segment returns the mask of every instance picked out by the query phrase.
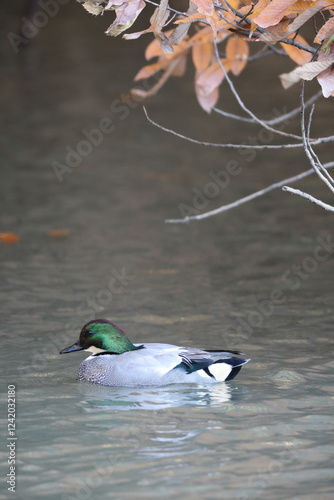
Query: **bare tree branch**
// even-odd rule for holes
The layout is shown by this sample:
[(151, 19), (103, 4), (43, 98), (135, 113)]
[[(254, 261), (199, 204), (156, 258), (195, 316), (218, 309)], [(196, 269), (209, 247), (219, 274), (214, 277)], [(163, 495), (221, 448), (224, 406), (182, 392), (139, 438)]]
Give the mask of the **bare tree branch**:
[(216, 58), (221, 68), (224, 73), (226, 81), (227, 81), (229, 86), (239, 105), (254, 121), (254, 122), (259, 124), (266, 129), (276, 134), (286, 137), (296, 139), (301, 141), (302, 137), (294, 134), (284, 132), (280, 130), (274, 128), (270, 126), (264, 121), (260, 119), (245, 105), (236, 89), (223, 64), (219, 55), (218, 47), (216, 41), (213, 41), (215, 50)]
[(328, 211), (334, 212), (334, 207), (330, 205), (325, 203), (309, 194), (299, 190), (300, 189), (295, 189), (287, 186), (283, 186), (282, 189), (283, 190), (307, 199), (313, 203), (320, 206), (324, 209)]
[[(187, 223), (194, 220), (201, 220), (221, 213), (231, 209), (237, 207), (254, 199), (262, 196), (276, 189), (284, 187), (288, 189), (285, 190), (291, 189), (284, 185), (288, 183), (292, 183), (296, 181), (304, 178), (315, 173), (313, 168), (289, 178), (283, 180), (275, 183), (236, 201), (213, 210), (197, 215), (192, 216), (188, 216), (182, 219), (169, 219), (164, 221), (167, 223)], [(330, 168), (334, 167), (334, 162), (329, 162), (324, 165), (325, 168)]]
[[(304, 96), (305, 82), (302, 80), (301, 87), (301, 125), (303, 141), (305, 153), (309, 160), (313, 168), (321, 180), (328, 186), (330, 190), (334, 193), (334, 181), (332, 177), (327, 173), (324, 174), (322, 170), (325, 169), (311, 147), (309, 137), (305, 127), (305, 107)], [(310, 122), (308, 128), (308, 132), (310, 129), (311, 121), (313, 112), (311, 112), (310, 117)]]
[[(272, 144), (262, 145), (236, 144), (226, 143), (228, 144), (218, 143), (213, 143), (204, 141), (200, 141), (187, 136), (181, 134), (171, 129), (169, 129), (159, 124), (150, 118), (144, 105), (143, 109), (147, 119), (150, 123), (163, 131), (171, 134), (182, 139), (195, 144), (203, 146), (219, 148), (242, 149), (253, 149), (257, 150), (278, 149), (283, 149), (300, 148), (304, 147), (304, 143), (286, 144), (276, 145)], [(316, 145), (320, 144), (334, 141), (334, 136), (325, 137), (312, 140), (312, 145)]]
[[(285, 114), (270, 120), (263, 120), (265, 124), (271, 125), (275, 125), (280, 123), (291, 119), (300, 114), (301, 110), (301, 106), (298, 107)], [(252, 118), (248, 118), (226, 112), (213, 106), (212, 110), (218, 114), (220, 114), (226, 117), (230, 118), (244, 122), (254, 124), (254, 120)], [(305, 103), (305, 108), (307, 108), (319, 99), (323, 95), (321, 90), (315, 94), (307, 101)]]

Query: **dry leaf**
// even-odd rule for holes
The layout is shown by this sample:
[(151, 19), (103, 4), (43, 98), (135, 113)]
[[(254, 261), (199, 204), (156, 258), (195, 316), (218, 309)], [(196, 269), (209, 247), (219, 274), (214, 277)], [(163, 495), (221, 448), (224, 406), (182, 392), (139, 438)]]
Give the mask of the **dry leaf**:
[(294, 73), (302, 79), (308, 81), (314, 78), (333, 64), (334, 60), (331, 58), (326, 58), (326, 59), (308, 63), (294, 70)]
[(117, 36), (127, 29), (132, 26), (135, 21), (140, 13), (146, 5), (144, 0), (129, 0), (115, 9), (116, 15), (117, 16), (115, 20), (109, 28), (107, 29), (106, 34), (110, 36)]
[[(218, 88), (221, 84), (224, 78), (225, 78), (225, 74), (221, 66), (218, 61), (217, 61), (200, 73), (197, 74), (195, 81), (195, 88), (197, 97), (200, 104), (207, 112), (210, 112), (212, 108), (216, 103), (219, 95)], [(230, 67), (230, 62), (226, 59), (222, 59), (221, 62), (223, 64), (226, 71), (229, 71)]]
[(244, 68), (246, 66), (249, 52), (249, 44), (243, 39), (233, 37), (229, 37), (227, 41), (226, 48), (226, 57), (229, 61), (231, 65), (231, 72), (236, 76), (240, 74)]
[(322, 52), (320, 52), (318, 62), (331, 63), (326, 69), (317, 76), (318, 81), (321, 86), (323, 95), (327, 98), (334, 95), (334, 73), (333, 69), (334, 65), (334, 46), (329, 51), (329, 55), (326, 55)]
[(205, 70), (209, 65), (211, 61), (213, 52), (213, 45), (211, 42), (207, 43), (198, 43), (193, 44), (192, 51), (192, 59), (196, 70), (201, 71)]
[(252, 18), (253, 21), (262, 28), (266, 28), (277, 24), (281, 21), (287, 8), (295, 2), (295, 0), (272, 0), (262, 11), (258, 16)]
[(171, 71), (171, 76), (182, 77), (184, 74), (186, 69), (187, 59), (186, 55), (180, 57), (172, 72)]
[(287, 16), (291, 17), (292, 14), (299, 14), (315, 6), (316, 0), (299, 0), (290, 6), (289, 6), (284, 13), (285, 16)]
[(17, 242), (20, 240), (20, 236), (14, 233), (8, 232), (2, 232), (4, 233), (0, 233), (0, 241), (4, 244), (12, 244)]
[(215, 88), (210, 94), (206, 95), (202, 94), (201, 89), (197, 86), (195, 81), (195, 86), (196, 96), (198, 101), (200, 105), (206, 112), (210, 113), (213, 107), (217, 104), (219, 97), (219, 89)]
[(70, 234), (70, 230), (68, 229), (58, 229), (56, 230), (52, 230), (48, 231), (48, 235), (55, 238), (64, 237)]
[(325, 71), (321, 72), (317, 77), (317, 79), (322, 88), (322, 92), (325, 98), (332, 96), (334, 97), (334, 72), (332, 67), (328, 67)]
[(290, 71), (292, 72), (281, 74), (279, 76), (280, 80), (282, 85), (284, 89), (287, 89), (294, 85), (296, 83), (300, 82), (301, 79), (300, 78), (294, 71)]
[(314, 40), (315, 43), (320, 43), (326, 39), (330, 38), (333, 35), (334, 31), (334, 17), (331, 17), (322, 27), (319, 31), (317, 35)]
[(214, 8), (214, 4), (213, 0), (191, 0), (193, 4), (195, 4), (198, 8), (198, 12), (203, 14), (211, 16), (213, 14)]
[[(285, 51), (294, 62), (300, 66), (310, 62), (311, 58), (312, 58), (312, 54), (296, 47), (293, 45), (289, 45), (285, 43), (281, 43), (281, 45)], [(309, 46), (307, 42), (302, 36), (298, 35), (295, 37), (292, 35), (290, 35), (289, 38), (293, 38), (294, 40), (307, 46)]]
[[(287, 37), (293, 34), (300, 28), (312, 17), (318, 12), (323, 9), (323, 6), (328, 4), (323, 0), (318, 0), (317, 5), (306, 10), (296, 17), (292, 23), (288, 26), (286, 30), (277, 31), (273, 31), (273, 34), (269, 34), (265, 33), (260, 36), (258, 40), (268, 43), (275, 43), (283, 38)], [(268, 31), (272, 30), (268, 27)]]
[(165, 59), (149, 65), (147, 65), (140, 69), (138, 73), (135, 76), (134, 80), (137, 81), (142, 79), (146, 79), (150, 78), (159, 71), (160, 71), (164, 69), (168, 66), (169, 62), (169, 60)]
[(84, 2), (83, 1), (82, 5), (85, 9), (87, 11), (91, 14), (95, 15), (99, 15), (104, 9), (104, 7), (98, 4), (103, 2), (99, 2), (92, 0), (88, 0)]

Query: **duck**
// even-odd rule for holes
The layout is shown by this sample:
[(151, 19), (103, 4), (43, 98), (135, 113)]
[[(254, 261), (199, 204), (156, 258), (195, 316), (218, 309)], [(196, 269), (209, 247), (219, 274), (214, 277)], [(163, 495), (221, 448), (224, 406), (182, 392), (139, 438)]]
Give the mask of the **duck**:
[(92, 353), (79, 366), (77, 376), (79, 381), (107, 386), (130, 387), (164, 386), (171, 384), (210, 384), (229, 381), (235, 378), (242, 366), (251, 360), (238, 357), (243, 354), (238, 351), (210, 350), (159, 343), (153, 343), (133, 344), (122, 329), (114, 323), (106, 319), (94, 319), (83, 326), (78, 341), (59, 352), (63, 354), (82, 350)]

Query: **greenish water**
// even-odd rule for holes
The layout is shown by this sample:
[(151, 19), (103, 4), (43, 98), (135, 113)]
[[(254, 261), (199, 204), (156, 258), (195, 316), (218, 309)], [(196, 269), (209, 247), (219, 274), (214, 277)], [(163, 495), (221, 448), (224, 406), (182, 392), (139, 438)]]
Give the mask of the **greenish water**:
[[(2, 130), (1, 202), (0, 232), (13, 231), (21, 236), (19, 243), (0, 247), (1, 273), (2, 402), (7, 403), (7, 385), (16, 385), (16, 498), (33, 499), (145, 498), (306, 500), (333, 499), (334, 459), (333, 432), (334, 385), (333, 380), (333, 217), (303, 200), (278, 192), (215, 218), (188, 225), (166, 225), (164, 219), (181, 217), (180, 203), (194, 208), (194, 197), (209, 190), (210, 172), (226, 171), (228, 162), (237, 159), (241, 172), (212, 198), (202, 201), (210, 210), (309, 167), (301, 153), (259, 154), (251, 162), (235, 153), (195, 147), (149, 126), (140, 107), (121, 112), (118, 101), (142, 63), (142, 46), (106, 38), (103, 33), (110, 19), (89, 17), (79, 5), (63, 5), (60, 11), (17, 56), (6, 39), (0, 50), (5, 70), (1, 78)], [(239, 349), (252, 359), (233, 382), (211, 386), (173, 386), (151, 389), (123, 389), (76, 383), (75, 374), (84, 352), (59, 357), (58, 351), (76, 340), (82, 324), (95, 317), (111, 318), (124, 328), (133, 342), (165, 342), (202, 347)], [(193, 136), (214, 141), (242, 141), (256, 132), (203, 113), (194, 101), (191, 72), (185, 82), (171, 81), (162, 93), (146, 103), (150, 114), (163, 124)], [(88, 133), (107, 118), (115, 126), (59, 183), (51, 163), (64, 163), (67, 153), (77, 149)], [(281, 107), (299, 91), (280, 98), (280, 87), (269, 74), (264, 77), (272, 87), (273, 102), (258, 103), (265, 111)], [(4, 439), (0, 455), (5, 464), (0, 499), (10, 498), (5, 477), (8, 472), (7, 423), (5, 412), (1, 423)], [(20, 14), (19, 6), (1, 6), (8, 31), (14, 31)], [(329, 195), (317, 180), (310, 178), (299, 186), (330, 203)], [(249, 103), (253, 103), (258, 66), (248, 76), (253, 84), (243, 89)], [(50, 230), (69, 229), (64, 237), (51, 237)], [(329, 116), (325, 114), (321, 124), (328, 134)]]

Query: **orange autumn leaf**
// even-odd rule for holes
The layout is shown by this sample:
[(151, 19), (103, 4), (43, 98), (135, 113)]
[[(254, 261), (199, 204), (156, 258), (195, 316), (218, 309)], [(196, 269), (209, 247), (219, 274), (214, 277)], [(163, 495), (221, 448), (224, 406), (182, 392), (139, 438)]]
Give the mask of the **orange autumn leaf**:
[(195, 43), (192, 48), (192, 57), (195, 68), (199, 71), (202, 71), (208, 67), (211, 61), (213, 50), (213, 45), (210, 41), (209, 43)]
[(214, 3), (213, 0), (192, 0), (192, 1), (198, 8), (198, 12), (209, 16), (213, 14), (214, 7)]
[(321, 28), (317, 34), (314, 40), (315, 43), (320, 43), (329, 38), (333, 35), (334, 31), (334, 17), (331, 17)]
[(170, 74), (171, 76), (182, 77), (186, 71), (187, 57), (184, 55), (179, 58), (175, 66), (171, 72)]
[(190, 22), (205, 20), (205, 15), (198, 12), (184, 18), (178, 19), (173, 23), (178, 24), (186, 24)]
[[(195, 87), (197, 96), (202, 108), (209, 112), (216, 102), (218, 98), (218, 93), (214, 91), (216, 91), (221, 84), (225, 77), (225, 74), (219, 62), (217, 61), (202, 72), (197, 75), (195, 82)], [(227, 59), (222, 59), (221, 61), (226, 71), (230, 70), (231, 62)], [(213, 97), (215, 96), (216, 100), (215, 103)]]
[[(253, 6), (253, 10), (248, 14), (248, 18), (253, 20), (256, 17), (263, 11), (265, 7), (269, 4), (270, 0), (260, 0)], [(242, 8), (238, 10), (241, 12), (246, 15), (247, 13), (247, 11), (245, 7)], [(249, 12), (249, 8), (248, 6), (248, 10)]]
[(168, 66), (170, 62), (168, 59), (164, 59), (152, 64), (147, 65), (140, 69), (138, 73), (135, 75), (134, 80), (137, 81), (143, 79), (151, 78), (151, 77), (159, 71), (163, 70)]
[(272, 0), (262, 11), (259, 15), (253, 18), (253, 21), (262, 28), (266, 28), (270, 26), (273, 26), (279, 23), (283, 17), (285, 12), (289, 6), (296, 2), (294, 0)]
[(226, 57), (229, 61), (231, 65), (231, 72), (236, 76), (240, 74), (244, 68), (247, 63), (247, 59), (249, 54), (249, 46), (247, 42), (243, 39), (233, 37), (229, 37), (227, 41), (226, 48)]
[(289, 6), (284, 13), (285, 16), (288, 16), (292, 14), (299, 14), (309, 9), (314, 7), (316, 5), (316, 1), (314, 0), (298, 0), (298, 1)]
[(14, 233), (8, 232), (2, 232), (4, 233), (0, 233), (0, 241), (5, 244), (12, 244), (17, 242), (20, 240), (20, 236)]
[[(309, 62), (312, 58), (312, 54), (296, 47), (294, 45), (290, 45), (283, 43), (281, 43), (281, 45), (290, 58), (297, 64), (301, 66)], [(292, 38), (296, 41), (308, 46), (307, 42), (302, 36), (298, 35), (295, 38), (292, 34), (287, 38)]]
[[(157, 39), (153, 39), (146, 48), (145, 53), (145, 58), (148, 60), (154, 57), (159, 57), (157, 56), (165, 55), (158, 40)], [(172, 30), (168, 30), (163, 33), (168, 37), (172, 32)]]
[(64, 237), (70, 234), (70, 230), (68, 229), (58, 229), (56, 230), (52, 230), (48, 231), (48, 235), (55, 238)]

